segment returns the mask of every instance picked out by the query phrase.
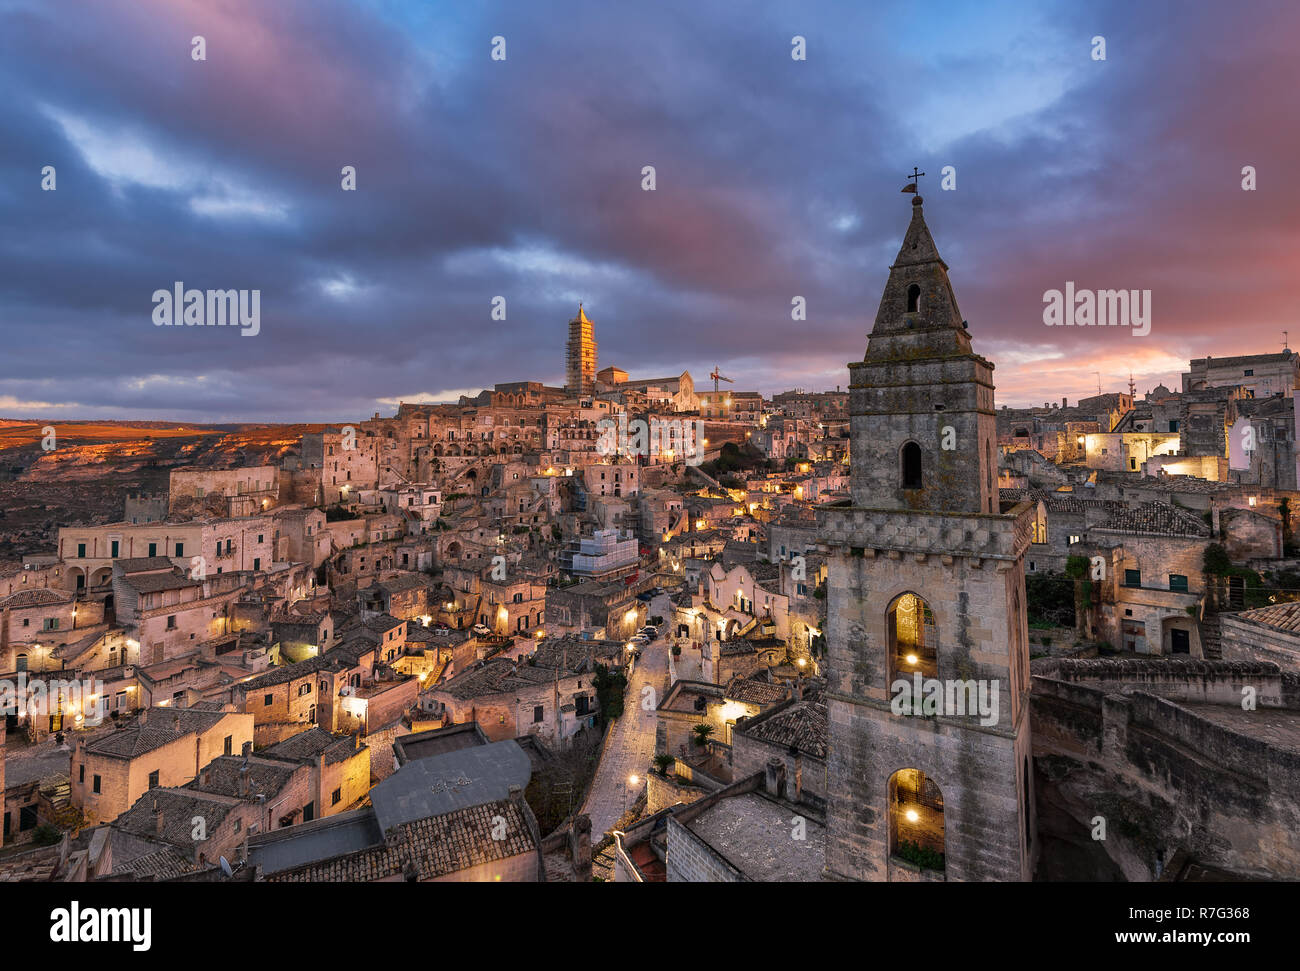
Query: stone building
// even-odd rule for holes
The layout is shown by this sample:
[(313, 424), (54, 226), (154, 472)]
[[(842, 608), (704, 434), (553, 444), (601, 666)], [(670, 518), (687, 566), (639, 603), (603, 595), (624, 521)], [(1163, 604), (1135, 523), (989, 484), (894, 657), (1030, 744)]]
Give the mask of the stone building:
[(150, 789), (182, 786), (196, 778), (201, 768), (217, 757), (240, 752), (253, 738), (253, 716), (236, 712), (233, 707), (207, 704), (188, 709), (157, 707), (142, 711), (135, 725), (90, 739), (80, 738), (71, 756), (71, 804), (83, 812), (88, 822), (110, 822), (122, 814)]
[[(863, 362), (850, 364), (852, 501), (818, 509), (821, 542), (828, 553), (827, 704), (830, 727), (826, 869), (838, 877), (871, 880), (1024, 880), (1031, 877), (1035, 853), (1028, 697), (1029, 681), (1023, 557), (1031, 537), (1034, 509), (1026, 502), (1002, 512), (996, 487), (996, 430), (991, 363), (974, 353), (943, 263), (924, 220), (919, 195), (901, 249), (890, 271)], [(925, 679), (939, 684), (946, 695), (938, 707), (899, 702), (899, 688)], [(991, 703), (973, 715), (975, 692)]]
[(1222, 387), (1244, 387), (1254, 398), (1265, 398), (1278, 393), (1290, 398), (1300, 383), (1300, 355), (1288, 349), (1280, 353), (1197, 359), (1190, 360), (1189, 371), (1182, 374), (1182, 390), (1190, 391)]

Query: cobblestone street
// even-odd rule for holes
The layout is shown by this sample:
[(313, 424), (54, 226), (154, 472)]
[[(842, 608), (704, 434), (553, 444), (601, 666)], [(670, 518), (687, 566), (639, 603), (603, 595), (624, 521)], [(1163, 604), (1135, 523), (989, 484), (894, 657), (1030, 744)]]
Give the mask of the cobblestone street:
[[(662, 636), (644, 649), (626, 689), (624, 713), (616, 722), (607, 740), (584, 810), (591, 818), (593, 841), (598, 841), (632, 805), (644, 790), (647, 771), (652, 767), (657, 719), (655, 707), (664, 695), (668, 673), (668, 641)], [(660, 595), (651, 605), (650, 613), (670, 619), (668, 596)], [(628, 781), (633, 774), (638, 780), (635, 787)], [(644, 690), (648, 687), (653, 690), (652, 696)]]

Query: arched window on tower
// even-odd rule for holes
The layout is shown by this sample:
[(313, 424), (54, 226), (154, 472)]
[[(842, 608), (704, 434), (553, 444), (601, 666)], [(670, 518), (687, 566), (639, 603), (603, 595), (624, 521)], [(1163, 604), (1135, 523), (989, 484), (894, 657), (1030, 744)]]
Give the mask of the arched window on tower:
[(909, 679), (917, 672), (924, 678), (938, 678), (937, 651), (937, 625), (932, 611), (922, 598), (912, 593), (904, 593), (895, 600), (888, 612), (887, 625), (890, 647), (889, 684), (899, 677)]
[(943, 797), (938, 786), (919, 769), (905, 768), (893, 773), (888, 782), (888, 795), (890, 808), (889, 851), (891, 855), (899, 857), (925, 869), (940, 870), (945, 869), (945, 837)]
[(911, 313), (919, 311), (919, 303), (921, 288), (916, 283), (909, 286), (907, 293), (907, 312)]
[(905, 443), (901, 451), (901, 469), (902, 489), (921, 489), (923, 484), (922, 473), (922, 453), (919, 444), (910, 441)]

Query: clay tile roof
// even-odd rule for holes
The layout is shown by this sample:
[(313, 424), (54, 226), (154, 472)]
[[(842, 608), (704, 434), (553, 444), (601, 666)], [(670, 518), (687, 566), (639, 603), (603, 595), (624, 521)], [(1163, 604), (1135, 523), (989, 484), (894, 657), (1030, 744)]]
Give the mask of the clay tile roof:
[(171, 560), (164, 556), (124, 558), (115, 561), (124, 574), (130, 574), (143, 572), (170, 571), (174, 568)]
[(1095, 528), (1127, 533), (1208, 538), (1211, 532), (1210, 527), (1198, 518), (1170, 504), (1156, 501), (1144, 503), (1136, 509), (1124, 509)]
[[(519, 806), (509, 800), (500, 800), (455, 810), (451, 812), (395, 826), (389, 832), (383, 845), (268, 875), (267, 882), (365, 882), (378, 880), (411, 870), (418, 880), (425, 881), (534, 851), (536, 847), (529, 824)], [(506, 839), (496, 839), (502, 818), (505, 822)]]
[(760, 705), (770, 705), (785, 699), (787, 692), (784, 686), (737, 676), (730, 681), (725, 690), (725, 697), (744, 703)]
[(50, 606), (72, 602), (72, 598), (56, 591), (44, 588), (21, 590), (0, 599), (0, 609), (14, 609), (37, 606)]
[(1241, 619), (1285, 631), (1300, 633), (1300, 602), (1290, 602), (1271, 605), (1239, 612), (1235, 616)]
[(227, 713), (220, 711), (206, 711), (194, 709), (150, 708), (145, 724), (111, 732), (87, 743), (86, 752), (117, 758), (131, 759), (155, 750), (189, 734), (204, 731), (218, 723)]
[(140, 593), (148, 593), (202, 586), (201, 581), (191, 579), (179, 573), (145, 573), (131, 575), (123, 579), (125, 583)]
[(828, 753), (829, 729), (828, 713), (820, 691), (809, 691), (804, 700), (775, 709), (737, 727), (736, 732), (771, 745), (787, 749), (792, 747), (815, 758), (824, 759)]

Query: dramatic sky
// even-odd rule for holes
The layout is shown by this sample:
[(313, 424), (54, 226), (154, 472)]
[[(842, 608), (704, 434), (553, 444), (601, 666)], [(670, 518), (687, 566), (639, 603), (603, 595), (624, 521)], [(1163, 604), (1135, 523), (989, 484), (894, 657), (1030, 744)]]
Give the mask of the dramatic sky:
[[(846, 362), (861, 358), (886, 275), (910, 216), (903, 175), (919, 165), (926, 213), (978, 351), (995, 362), (999, 405), (1039, 403), (1106, 390), (1174, 383), (1189, 357), (1279, 351), (1286, 329), (1299, 347), (1300, 217), (1300, 3), (1264, 2), (925, 3), (493, 0), (0, 0), (0, 417), (337, 420), (391, 413), (398, 400), (437, 401), (513, 379), (562, 383), (566, 323), (582, 300), (596, 325), (600, 362), (646, 377), (690, 371), (702, 388), (715, 364), (743, 390), (823, 389), (847, 383)], [(154, 327), (150, 295), (179, 281), (188, 287), (261, 290), (261, 333), (250, 338), (231, 328)], [(1044, 326), (1043, 295), (1070, 280), (1079, 288), (1152, 290), (1152, 332)], [(340, 189), (342, 166), (357, 166), (358, 191)], [(807, 299), (807, 321), (790, 320), (792, 297)], [(42, 167), (55, 166), (57, 189), (41, 191)], [(642, 166), (656, 167), (657, 189), (642, 191)], [(1256, 168), (1258, 190), (1242, 191), (1242, 168)], [(807, 60), (791, 59), (793, 36), (806, 37)], [(956, 168), (956, 189), (940, 190), (943, 167)], [(506, 320), (491, 319), (493, 297), (506, 297)], [(492, 60), (492, 37), (505, 37), (506, 60)], [(206, 61), (191, 59), (194, 36), (206, 39)], [(1096, 36), (1105, 37), (1106, 60), (1092, 58)]]

